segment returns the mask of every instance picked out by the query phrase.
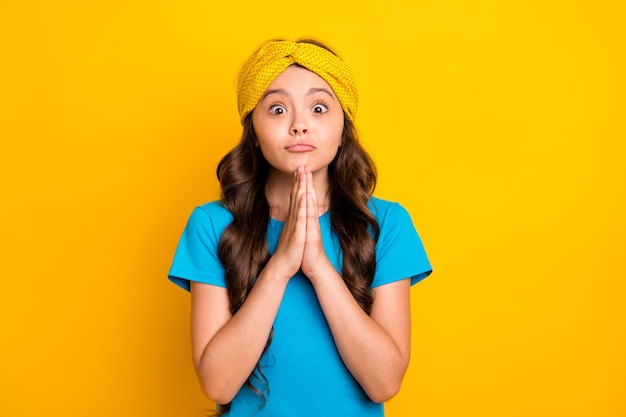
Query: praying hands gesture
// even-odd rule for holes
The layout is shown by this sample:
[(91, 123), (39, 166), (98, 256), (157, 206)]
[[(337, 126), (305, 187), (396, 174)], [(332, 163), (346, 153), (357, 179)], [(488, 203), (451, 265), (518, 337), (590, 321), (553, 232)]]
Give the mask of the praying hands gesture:
[[(375, 169), (368, 155), (359, 143), (354, 125), (358, 96), (350, 70), (333, 51), (313, 40), (270, 41), (248, 58), (238, 80), (238, 108), (244, 130), (241, 142), (220, 161), (218, 176), (222, 190), (232, 190), (221, 203), (209, 206), (214, 212), (201, 212), (186, 236), (197, 243), (199, 256), (181, 257), (183, 280), (189, 271), (200, 271), (189, 282), (192, 297), (191, 328), (194, 366), (205, 394), (220, 405), (232, 403), (234, 415), (254, 413), (245, 382), (257, 381), (261, 388), (252, 390), (268, 407), (267, 414), (299, 399), (325, 401), (324, 393), (342, 393), (324, 382), (336, 379), (350, 394), (345, 403), (348, 414), (360, 415), (362, 407), (382, 411), (371, 402), (385, 402), (398, 392), (410, 357), (410, 277), (420, 272), (407, 260), (407, 268), (384, 270), (405, 254), (392, 248), (400, 223), (409, 225), (408, 219), (385, 221), (387, 201), (381, 211), (366, 212), (378, 199), (364, 201), (375, 183)], [(364, 235), (355, 242), (344, 235), (343, 213), (333, 211), (333, 224), (320, 220), (320, 215), (361, 195), (359, 213), (363, 220), (354, 227), (362, 232), (378, 221), (380, 246), (363, 249)], [(345, 177), (334, 175), (349, 159), (365, 180), (355, 188)], [(328, 359), (330, 373), (307, 372), (313, 350), (322, 361)], [(320, 399), (314, 392), (307, 398), (300, 387), (311, 380), (322, 386)], [(266, 248), (277, 240), (276, 222), (284, 223), (274, 252), (270, 255)], [(352, 394), (355, 380), (369, 398)], [(229, 214), (249, 227), (230, 227)], [(255, 203), (269, 206), (260, 217), (253, 210)], [(346, 195), (329, 195), (330, 187), (348, 190)], [(345, 264), (336, 269), (331, 260), (344, 258)], [(274, 384), (277, 388), (271, 398), (263, 394)], [(262, 359), (266, 353), (275, 365), (267, 366)], [(363, 291), (367, 292), (367, 307), (361, 307)], [(257, 378), (266, 367), (267, 380)], [(364, 260), (367, 268), (358, 268)], [(303, 411), (311, 405), (303, 402)], [(298, 374), (295, 385), (291, 378)]]
[(286, 279), (290, 278), (300, 270), (311, 280), (315, 280), (319, 275), (333, 268), (324, 250), (319, 223), (319, 217), (318, 200), (310, 168), (306, 166), (301, 166), (294, 173), (291, 187), (289, 209), (283, 230), (275, 253), (270, 261), (277, 264), (277, 268)]

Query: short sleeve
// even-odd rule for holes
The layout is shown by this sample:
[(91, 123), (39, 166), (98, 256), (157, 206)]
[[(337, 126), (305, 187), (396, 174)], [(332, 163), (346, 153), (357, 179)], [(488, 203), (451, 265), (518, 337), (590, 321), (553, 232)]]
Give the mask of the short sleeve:
[(225, 278), (225, 271), (218, 257), (218, 245), (223, 229), (233, 220), (229, 213), (220, 203), (210, 203), (194, 209), (189, 219), (177, 247), (168, 277), (171, 282), (188, 291), (190, 290), (190, 281), (195, 281), (222, 287), (226, 287)]
[(380, 229), (379, 237), (376, 248), (377, 264), (372, 286), (375, 287), (407, 278), (411, 278), (411, 285), (415, 284), (431, 274), (432, 268), (420, 238), (413, 224), (409, 214), (400, 204), (381, 201), (374, 204), (374, 212), (377, 216)]

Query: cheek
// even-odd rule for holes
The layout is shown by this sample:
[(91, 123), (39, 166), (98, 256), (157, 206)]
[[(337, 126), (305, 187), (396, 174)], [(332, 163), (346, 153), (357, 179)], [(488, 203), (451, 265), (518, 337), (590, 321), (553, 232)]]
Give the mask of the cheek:
[(269, 137), (271, 139), (270, 130), (268, 127), (267, 123), (259, 122), (253, 122), (253, 126), (256, 138), (256, 146), (262, 146), (267, 143)]
[(332, 136), (336, 138), (337, 146), (340, 146), (342, 142), (343, 131), (344, 127), (344, 122), (343, 113), (340, 118), (336, 119), (333, 128)]

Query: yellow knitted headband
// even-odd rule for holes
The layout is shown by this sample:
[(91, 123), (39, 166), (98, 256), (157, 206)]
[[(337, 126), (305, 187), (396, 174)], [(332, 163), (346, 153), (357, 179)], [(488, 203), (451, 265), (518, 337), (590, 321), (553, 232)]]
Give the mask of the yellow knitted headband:
[(293, 64), (297, 64), (315, 73), (325, 80), (333, 90), (339, 101), (346, 115), (354, 122), (358, 103), (358, 95), (355, 82), (351, 71), (340, 58), (324, 48), (311, 43), (287, 41), (270, 41), (265, 44), (245, 62), (240, 72), (237, 87), (238, 108), (242, 125), (245, 118), (256, 106), (268, 87), (280, 73)]

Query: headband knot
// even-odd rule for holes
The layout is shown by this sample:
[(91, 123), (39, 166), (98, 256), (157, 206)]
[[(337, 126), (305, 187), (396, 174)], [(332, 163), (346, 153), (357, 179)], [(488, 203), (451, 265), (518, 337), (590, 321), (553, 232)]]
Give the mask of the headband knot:
[(350, 120), (354, 121), (358, 104), (358, 94), (352, 72), (338, 56), (326, 49), (311, 43), (287, 41), (270, 41), (265, 44), (245, 62), (240, 72), (237, 87), (237, 96), (240, 119), (242, 123), (247, 115), (254, 109), (270, 84), (290, 65), (297, 64), (313, 72), (326, 81), (333, 90), (346, 114)]

